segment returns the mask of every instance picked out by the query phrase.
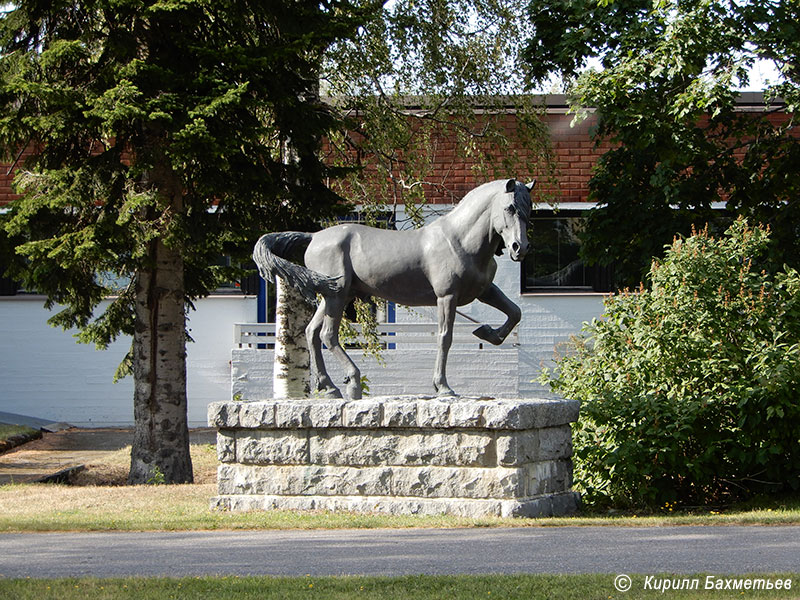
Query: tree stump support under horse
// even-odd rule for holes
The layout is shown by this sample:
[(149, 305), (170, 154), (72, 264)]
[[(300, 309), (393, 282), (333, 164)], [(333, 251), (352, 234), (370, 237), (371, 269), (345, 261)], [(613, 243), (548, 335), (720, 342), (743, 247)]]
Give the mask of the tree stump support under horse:
[(401, 396), (349, 401), (335, 399), (280, 400), (212, 403), (209, 408), (209, 424), (218, 429), (218, 496), (212, 500), (212, 508), (235, 510), (323, 510), (397, 514), (448, 514), (468, 517), (497, 516), (539, 517), (568, 514), (577, 510), (580, 496), (572, 490), (572, 451), (570, 423), (578, 418), (579, 403), (567, 400), (461, 398), (444, 400), (421, 396)]

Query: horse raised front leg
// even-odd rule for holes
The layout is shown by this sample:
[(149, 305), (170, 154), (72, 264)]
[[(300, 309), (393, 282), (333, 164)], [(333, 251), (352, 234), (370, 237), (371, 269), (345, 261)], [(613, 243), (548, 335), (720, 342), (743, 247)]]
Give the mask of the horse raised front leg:
[(454, 321), (457, 303), (454, 296), (448, 296), (437, 299), (438, 327), (438, 350), (434, 374), (433, 384), (438, 396), (455, 396), (457, 395), (448, 384), (446, 378), (446, 365), (448, 353), (452, 343)]
[(310, 363), (312, 378), (312, 391), (316, 391), (326, 397), (335, 398), (342, 398), (341, 392), (332, 382), (326, 369), (322, 355), (322, 343), (321, 334), (326, 312), (326, 301), (323, 299), (306, 329), (306, 334), (307, 342), (310, 354)]
[(478, 297), (479, 300), (503, 312), (507, 316), (507, 320), (503, 325), (496, 329), (488, 325), (483, 325), (474, 330), (473, 334), (477, 337), (494, 345), (500, 345), (519, 322), (521, 318), (521, 309), (509, 299), (495, 284), (491, 284), (483, 294)]

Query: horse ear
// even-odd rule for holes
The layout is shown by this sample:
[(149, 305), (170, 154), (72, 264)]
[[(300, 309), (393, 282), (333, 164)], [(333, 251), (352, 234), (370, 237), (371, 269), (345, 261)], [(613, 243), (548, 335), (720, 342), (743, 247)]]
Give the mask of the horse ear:
[(526, 185), (526, 186), (529, 191), (532, 191), (536, 183), (536, 178)]
[(516, 180), (512, 178), (507, 181), (506, 188), (506, 192), (509, 193), (514, 192), (516, 188)]

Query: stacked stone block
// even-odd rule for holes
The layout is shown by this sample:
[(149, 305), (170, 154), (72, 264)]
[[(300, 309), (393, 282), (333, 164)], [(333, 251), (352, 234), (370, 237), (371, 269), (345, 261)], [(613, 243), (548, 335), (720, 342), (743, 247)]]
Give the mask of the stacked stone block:
[(209, 408), (209, 424), (218, 429), (219, 495), (211, 501), (214, 507), (235, 510), (299, 509), (308, 510), (339, 510), (401, 514), (451, 514), (465, 516), (545, 516), (570, 513), (577, 509), (578, 495), (571, 491), (572, 467), (571, 422), (577, 420), (578, 402), (563, 400), (477, 399), (442, 399), (417, 396), (379, 397), (355, 401), (320, 399), (213, 403)]

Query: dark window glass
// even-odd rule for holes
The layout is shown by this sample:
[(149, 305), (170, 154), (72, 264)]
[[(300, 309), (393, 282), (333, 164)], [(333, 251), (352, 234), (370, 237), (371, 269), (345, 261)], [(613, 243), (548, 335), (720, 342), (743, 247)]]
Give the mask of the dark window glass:
[(613, 267), (586, 266), (579, 256), (581, 245), (580, 235), (585, 225), (585, 220), (580, 211), (563, 211), (556, 213), (549, 211), (537, 211), (531, 216), (528, 234), (530, 249), (522, 265), (522, 293), (529, 293), (555, 291), (594, 292), (608, 292), (613, 290)]
[(531, 288), (590, 288), (591, 284), (587, 275), (587, 269), (579, 258), (580, 242), (578, 235), (584, 220), (579, 217), (554, 217), (532, 217), (531, 222), (532, 230), (529, 238), (530, 248), (525, 260), (525, 286)]
[[(4, 277), (0, 277), (0, 296), (12, 296), (18, 294), (19, 287), (17, 283), (11, 279)], [(2, 266), (0, 266), (0, 274), (4, 270)]]

